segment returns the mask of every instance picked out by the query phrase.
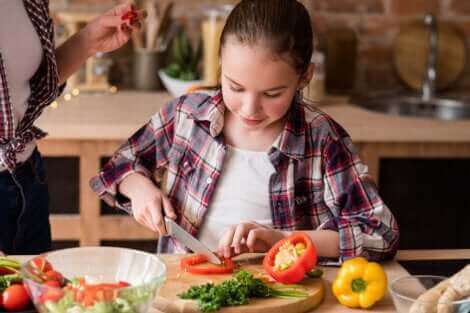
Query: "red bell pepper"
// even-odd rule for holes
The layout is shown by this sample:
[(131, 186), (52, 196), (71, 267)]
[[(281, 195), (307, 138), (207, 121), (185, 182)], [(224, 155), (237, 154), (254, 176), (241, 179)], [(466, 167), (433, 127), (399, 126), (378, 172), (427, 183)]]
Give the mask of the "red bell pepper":
[(317, 255), (315, 246), (309, 236), (301, 232), (297, 232), (286, 238), (276, 243), (267, 253), (263, 261), (263, 266), (267, 273), (271, 275), (276, 281), (283, 283), (292, 284), (301, 281), (308, 272), (314, 268), (317, 262)]
[(234, 268), (234, 262), (230, 259), (224, 259), (222, 264), (220, 265), (209, 263), (207, 257), (203, 255), (198, 254), (183, 258), (180, 262), (181, 269), (187, 272), (194, 274), (199, 274), (203, 275), (210, 274), (229, 274), (233, 272)]

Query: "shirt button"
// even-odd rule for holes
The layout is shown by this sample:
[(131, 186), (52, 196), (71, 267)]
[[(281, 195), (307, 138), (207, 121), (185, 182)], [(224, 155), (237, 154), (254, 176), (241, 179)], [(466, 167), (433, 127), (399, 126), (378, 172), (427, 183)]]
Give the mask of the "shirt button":
[(211, 184), (213, 180), (211, 179), (213, 178), (208, 177), (210, 178), (207, 178), (206, 182), (207, 184)]

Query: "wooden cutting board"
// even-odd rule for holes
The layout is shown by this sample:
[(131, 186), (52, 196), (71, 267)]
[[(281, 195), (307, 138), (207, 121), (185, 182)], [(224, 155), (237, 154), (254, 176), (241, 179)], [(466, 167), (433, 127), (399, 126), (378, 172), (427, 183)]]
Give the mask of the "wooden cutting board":
[[(167, 280), (158, 292), (154, 306), (158, 310), (165, 313), (195, 313), (199, 312), (196, 301), (180, 299), (177, 295), (185, 291), (194, 285), (204, 284), (209, 282), (218, 283), (228, 279), (232, 278), (232, 275), (195, 275), (183, 272), (179, 269), (179, 263), (180, 257), (176, 257), (169, 260), (165, 260), (167, 267)], [(314, 279), (306, 278), (301, 284), (309, 294), (307, 298), (284, 299), (279, 298), (251, 299), (248, 305), (223, 308), (217, 312), (224, 313), (262, 313), (266, 312), (301, 313), (309, 311), (320, 305), (324, 297), (324, 284), (322, 279)], [(261, 272), (265, 273), (261, 264), (257, 264), (245, 263), (239, 267), (245, 269), (251, 272)]]
[[(406, 84), (416, 90), (421, 90), (422, 86), (430, 48), (429, 41), (429, 31), (422, 21), (416, 21), (402, 28), (395, 41), (394, 54), (394, 62), (399, 76)], [(437, 67), (436, 87), (438, 91), (448, 87), (459, 78), (465, 68), (467, 55), (465, 40), (464, 36), (450, 23), (442, 22), (438, 22)]]

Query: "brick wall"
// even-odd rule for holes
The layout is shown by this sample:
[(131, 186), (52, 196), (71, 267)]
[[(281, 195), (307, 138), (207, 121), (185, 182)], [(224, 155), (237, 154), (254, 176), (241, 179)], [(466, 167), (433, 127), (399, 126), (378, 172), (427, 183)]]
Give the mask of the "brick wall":
[[(313, 5), (313, 18), (317, 31), (321, 34), (336, 27), (345, 26), (354, 30), (358, 37), (358, 54), (355, 75), (356, 79), (355, 86), (360, 91), (368, 91), (396, 89), (401, 89), (405, 87), (396, 74), (393, 65), (393, 48), (394, 40), (399, 31), (400, 26), (418, 18), (422, 18), (427, 11), (437, 15), (439, 19), (451, 23), (464, 34), (468, 47), (470, 42), (470, 1), (466, 0), (311, 0)], [(468, 62), (465, 71), (458, 81), (451, 87), (451, 91), (470, 91), (470, 62)]]
[[(367, 91), (403, 89), (404, 86), (394, 71), (392, 47), (400, 26), (418, 18), (422, 18), (425, 12), (431, 12), (437, 15), (441, 20), (451, 22), (465, 35), (468, 47), (470, 43), (470, 0), (304, 0), (302, 1), (311, 12), (314, 26), (321, 39), (330, 31), (340, 27), (346, 27), (354, 31), (357, 37), (357, 53), (354, 85), (356, 90)], [(233, 3), (237, 0), (175, 0), (177, 15), (189, 12), (196, 12), (201, 3)], [(70, 5), (93, 5), (102, 6), (111, 5), (118, 2), (117, 0), (51, 0), (51, 9), (63, 7), (67, 1)], [(470, 61), (467, 66), (461, 78), (451, 87), (451, 91), (461, 91), (470, 90)]]

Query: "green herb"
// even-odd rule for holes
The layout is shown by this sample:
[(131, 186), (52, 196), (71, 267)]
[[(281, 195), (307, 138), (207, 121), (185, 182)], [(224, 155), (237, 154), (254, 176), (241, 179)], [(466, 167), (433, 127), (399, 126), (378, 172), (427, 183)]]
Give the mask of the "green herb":
[(12, 284), (14, 283), (18, 283), (22, 282), (22, 278), (20, 274), (18, 273), (16, 274), (11, 274), (0, 276), (0, 292), (2, 292), (6, 289)]
[(311, 270), (311, 271), (307, 273), (307, 276), (311, 278), (319, 278), (323, 275), (323, 271), (320, 269), (315, 269)]
[(220, 284), (216, 285), (208, 283), (203, 285), (193, 286), (185, 292), (177, 296), (183, 299), (188, 299), (197, 300), (199, 308), (202, 312), (212, 312), (226, 306), (235, 306), (249, 303), (249, 298), (257, 298), (280, 297), (295, 298), (308, 296), (307, 292), (303, 290), (299, 290), (299, 286), (292, 285), (279, 287), (272, 287), (267, 285), (260, 279), (254, 278), (252, 274), (243, 270), (235, 274), (233, 278), (225, 281)]
[(200, 61), (202, 57), (202, 44), (200, 39), (197, 48), (193, 49), (191, 42), (183, 28), (180, 28), (172, 41), (169, 53), (169, 57), (168, 65), (163, 69), (168, 76), (185, 81), (189, 81), (196, 80), (200, 78), (198, 67)]

